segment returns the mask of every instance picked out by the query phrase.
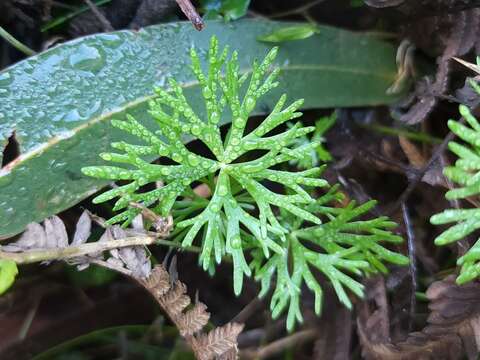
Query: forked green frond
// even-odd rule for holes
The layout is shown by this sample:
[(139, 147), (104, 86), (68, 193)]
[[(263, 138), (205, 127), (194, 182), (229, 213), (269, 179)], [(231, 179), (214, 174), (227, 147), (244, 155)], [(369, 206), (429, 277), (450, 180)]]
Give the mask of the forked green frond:
[(354, 201), (344, 208), (329, 207), (326, 205), (342, 197), (333, 186), (328, 193), (318, 199), (310, 208), (317, 214), (330, 219), (322, 224), (304, 227), (303, 222), (285, 213), (281, 220), (283, 226), (291, 229), (286, 237), (285, 245), (287, 252), (283, 254), (275, 254), (269, 259), (264, 259), (259, 251), (254, 252), (251, 266), (254, 270), (256, 280), (260, 281), (262, 286), (260, 296), (265, 295), (272, 285), (273, 275), (277, 276), (270, 306), (273, 318), (278, 317), (288, 306), (287, 329), (292, 330), (296, 321), (302, 322), (300, 306), (301, 291), (303, 283), (315, 294), (315, 314), (321, 314), (323, 291), (313, 270), (322, 274), (333, 287), (341, 303), (350, 309), (352, 305), (346, 291), (348, 289), (359, 297), (363, 297), (363, 285), (355, 279), (369, 273), (386, 272), (385, 262), (405, 266), (409, 259), (382, 246), (382, 242), (399, 243), (404, 240), (390, 231), (396, 224), (385, 217), (368, 220), (357, 219), (376, 205), (374, 200), (357, 207)]
[[(458, 157), (454, 165), (444, 168), (444, 175), (460, 186), (447, 192), (445, 196), (448, 200), (463, 199), (480, 195), (480, 124), (465, 105), (460, 105), (459, 112), (466, 121), (466, 125), (452, 119), (448, 123), (450, 130), (458, 136), (464, 143), (452, 141), (448, 144), (449, 149)], [(431, 217), (431, 223), (437, 225), (452, 223), (457, 223), (438, 236), (435, 240), (435, 245), (446, 245), (465, 238), (480, 228), (480, 208), (470, 209), (448, 209)], [(480, 240), (477, 240), (470, 250), (463, 256), (458, 259), (457, 264), (461, 266), (460, 274), (456, 282), (460, 284), (474, 280), (480, 276)]]
[[(114, 209), (123, 211), (109, 220), (110, 224), (122, 222), (126, 225), (139, 213), (138, 207), (132, 207), (131, 203), (140, 203), (164, 215), (170, 213), (177, 198), (188, 198), (192, 191), (192, 184), (212, 176), (216, 177), (208, 205), (200, 212), (177, 223), (176, 227), (189, 229), (182, 241), (183, 246), (190, 246), (203, 228), (201, 261), (204, 269), (208, 269), (213, 259), (219, 263), (225, 254), (231, 255), (237, 265), (249, 274), (242, 251), (241, 228), (245, 227), (267, 257), (272, 252), (283, 253), (283, 248), (278, 241), (272, 240), (272, 234), (281, 239), (286, 231), (278, 222), (274, 214), (274, 208), (282, 208), (307, 221), (320, 224), (320, 219), (303, 207), (314, 200), (304, 187), (322, 187), (327, 185), (326, 181), (318, 178), (319, 168), (298, 172), (281, 171), (274, 167), (301, 156), (317, 143), (310, 143), (296, 148), (292, 146), (297, 138), (313, 131), (314, 127), (303, 127), (298, 123), (284, 131), (270, 136), (269, 133), (288, 121), (300, 116), (298, 109), (304, 101), (298, 100), (286, 106), (286, 95), (281, 96), (273, 110), (258, 127), (247, 133), (246, 128), (249, 117), (259, 99), (278, 84), (275, 80), (279, 69), (270, 69), (277, 53), (277, 48), (272, 49), (261, 63), (254, 62), (249, 82), (246, 76), (240, 77), (238, 69), (238, 56), (235, 51), (228, 59), (228, 50), (219, 51), (217, 39), (213, 36), (208, 56), (208, 70), (204, 72), (195, 48), (191, 50), (192, 70), (201, 86), (207, 115), (206, 119), (202, 119), (193, 111), (176, 80), (169, 80), (170, 90), (156, 89), (157, 97), (150, 102), (150, 113), (158, 125), (158, 131), (152, 132), (128, 114), (124, 120), (112, 120), (113, 125), (139, 138), (145, 144), (133, 145), (121, 142), (111, 144), (120, 152), (100, 154), (104, 160), (130, 165), (128, 168), (115, 166), (94, 166), (81, 169), (86, 175), (105, 179), (130, 181), (125, 185), (119, 186), (96, 197), (93, 202), (98, 203), (117, 198)], [(253, 217), (240, 206), (231, 189), (232, 181), (240, 184), (255, 201), (258, 217)], [(201, 140), (216, 157), (211, 159), (189, 150), (182, 141), (185, 135)], [(147, 155), (170, 158), (176, 164), (172, 165), (150, 164), (142, 158)], [(225, 116), (232, 118), (226, 137), (222, 138), (219, 125), (220, 118)], [(276, 192), (265, 186), (265, 180), (278, 183), (289, 190), (288, 194)], [(146, 192), (139, 191), (142, 186), (162, 180), (165, 186)], [(263, 153), (255, 158), (242, 162), (242, 155), (255, 150)], [(228, 219), (223, 228), (224, 219)]]

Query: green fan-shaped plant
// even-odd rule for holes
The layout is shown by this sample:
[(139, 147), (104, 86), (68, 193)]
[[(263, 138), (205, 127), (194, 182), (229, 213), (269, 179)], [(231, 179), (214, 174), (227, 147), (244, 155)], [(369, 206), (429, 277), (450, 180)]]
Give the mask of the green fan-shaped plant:
[[(458, 158), (453, 166), (445, 167), (444, 172), (445, 176), (461, 186), (446, 192), (446, 199), (451, 200), (466, 199), (472, 197), (477, 197), (480, 193), (480, 124), (465, 105), (459, 105), (460, 113), (466, 121), (465, 125), (458, 121), (450, 120), (448, 124), (450, 130), (463, 140), (464, 144), (453, 141), (449, 142), (448, 147)], [(435, 240), (435, 244), (440, 245), (449, 244), (464, 238), (480, 228), (480, 209), (475, 207), (470, 209), (448, 209), (431, 217), (431, 223), (437, 225), (451, 223), (457, 223), (438, 236)], [(480, 276), (480, 240), (477, 240), (470, 250), (456, 261), (462, 267), (457, 282), (461, 284), (472, 280)]]
[[(105, 179), (131, 181), (126, 185), (120, 186), (104, 193), (94, 199), (95, 204), (119, 197), (113, 210), (126, 210), (109, 220), (110, 224), (123, 221), (127, 225), (141, 210), (129, 205), (133, 202), (153, 207), (159, 214), (167, 215), (178, 197), (191, 195), (191, 184), (206, 177), (216, 175), (216, 180), (211, 199), (201, 213), (176, 224), (179, 228), (190, 227), (182, 242), (185, 247), (191, 245), (199, 231), (205, 226), (202, 248), (201, 260), (205, 269), (209, 267), (213, 256), (218, 263), (226, 252), (232, 255), (236, 266), (247, 269), (243, 255), (240, 231), (242, 224), (252, 234), (266, 255), (271, 251), (283, 253), (282, 247), (271, 239), (269, 233), (280, 235), (286, 232), (276, 219), (271, 206), (285, 209), (299, 217), (314, 223), (320, 223), (319, 219), (302, 206), (314, 200), (302, 186), (327, 186), (327, 181), (316, 177), (320, 171), (319, 167), (301, 172), (291, 172), (272, 169), (275, 165), (300, 157), (318, 144), (313, 142), (298, 148), (289, 147), (295, 139), (313, 131), (315, 127), (303, 127), (298, 123), (288, 130), (272, 136), (265, 136), (278, 126), (302, 114), (296, 111), (304, 101), (298, 100), (285, 108), (286, 94), (281, 97), (269, 116), (254, 130), (246, 134), (247, 121), (259, 98), (277, 85), (278, 68), (271, 71), (270, 67), (277, 53), (277, 48), (272, 49), (260, 64), (254, 63), (249, 83), (242, 100), (239, 95), (242, 84), (247, 80), (247, 76), (239, 76), (236, 51), (227, 62), (227, 48), (220, 55), (216, 38), (212, 38), (209, 54), (209, 67), (207, 75), (202, 72), (199, 58), (195, 50), (191, 49), (192, 69), (201, 86), (206, 107), (207, 119), (201, 119), (194, 113), (177, 82), (170, 80), (171, 91), (156, 88), (157, 98), (150, 103), (150, 113), (157, 122), (159, 129), (155, 134), (127, 114), (126, 121), (112, 120), (113, 125), (142, 139), (148, 145), (133, 145), (123, 142), (113, 143), (112, 147), (125, 153), (105, 153), (100, 156), (105, 160), (132, 165), (135, 169), (107, 166), (86, 167), (81, 170), (87, 175)], [(239, 204), (232, 192), (232, 181), (240, 184), (252, 197), (259, 212), (258, 218), (252, 217)], [(188, 150), (181, 139), (187, 134), (202, 141), (214, 155), (216, 159), (210, 159)], [(227, 138), (222, 139), (219, 124), (220, 117), (224, 115), (226, 104), (232, 119)], [(150, 164), (141, 158), (146, 155), (168, 157), (177, 164), (173, 165)], [(262, 181), (267, 179), (281, 184), (291, 190), (291, 194), (276, 193), (263, 185)], [(246, 153), (255, 149), (267, 152), (258, 158), (242, 162), (237, 160)], [(137, 192), (142, 185), (162, 180), (166, 186), (147, 192)], [(225, 77), (220, 75), (224, 63), (226, 68)], [(225, 230), (222, 219), (228, 219)]]
[(311, 270), (322, 273), (332, 285), (341, 303), (350, 309), (352, 304), (344, 288), (349, 289), (358, 296), (362, 297), (364, 286), (352, 277), (378, 272), (386, 273), (387, 269), (382, 262), (388, 262), (399, 265), (408, 265), (408, 258), (400, 254), (391, 251), (382, 246), (381, 242), (399, 243), (404, 240), (390, 231), (397, 224), (384, 217), (368, 220), (357, 219), (376, 206), (374, 200), (357, 207), (354, 201), (343, 208), (331, 207), (327, 205), (342, 199), (343, 195), (337, 191), (336, 185), (307, 208), (319, 216), (327, 219), (323, 224), (309, 226), (302, 220), (283, 212), (280, 221), (283, 226), (289, 229), (284, 246), (287, 251), (283, 254), (273, 254), (271, 258), (265, 259), (260, 252), (254, 251), (251, 265), (255, 270), (255, 277), (262, 285), (260, 296), (265, 295), (271, 287), (272, 277), (276, 273), (276, 282), (271, 302), (271, 311), (274, 318), (281, 314), (288, 305), (287, 329), (292, 329), (296, 320), (303, 321), (299, 305), (303, 282), (315, 294), (315, 312), (320, 315), (322, 304), (323, 290)]
[[(150, 102), (150, 113), (158, 125), (158, 131), (151, 131), (127, 114), (126, 120), (112, 120), (113, 125), (139, 138), (142, 144), (112, 143), (119, 152), (101, 154), (102, 159), (126, 166), (94, 166), (81, 169), (87, 175), (103, 179), (122, 180), (127, 182), (96, 197), (93, 202), (99, 203), (118, 198), (113, 209), (121, 212), (109, 220), (110, 224), (121, 222), (127, 226), (140, 211), (138, 203), (162, 215), (173, 214), (175, 226), (173, 237), (185, 247), (199, 242), (201, 249), (199, 260), (204, 269), (213, 271), (215, 262), (220, 263), (226, 255), (233, 260), (233, 286), (236, 294), (241, 293), (243, 277), (252, 275), (262, 283), (263, 293), (269, 288), (273, 275), (277, 273), (277, 283), (272, 303), (274, 315), (280, 314), (289, 301), (289, 329), (300, 316), (299, 291), (303, 279), (316, 294), (318, 312), (322, 290), (308, 267), (315, 267), (328, 277), (343, 303), (350, 305), (344, 286), (358, 295), (362, 295), (362, 286), (343, 272), (358, 275), (385, 268), (382, 262), (405, 263), (403, 256), (389, 252), (378, 244), (382, 240), (395, 242), (401, 239), (386, 230), (394, 224), (383, 218), (369, 221), (349, 221), (370, 209), (372, 203), (357, 207), (353, 203), (344, 209), (327, 207), (326, 202), (338, 199), (339, 193), (320, 177), (323, 168), (315, 167), (300, 171), (292, 170), (292, 164), (307, 164), (306, 158), (319, 149), (322, 134), (334, 120), (319, 126), (318, 134), (309, 139), (305, 135), (315, 131), (315, 127), (302, 127), (300, 121), (286, 127), (286, 122), (299, 117), (302, 100), (298, 100), (285, 107), (286, 95), (282, 95), (270, 114), (257, 126), (248, 120), (259, 99), (277, 85), (278, 69), (271, 69), (278, 48), (272, 49), (261, 63), (254, 63), (250, 74), (240, 76), (236, 51), (228, 58), (228, 50), (219, 51), (217, 40), (213, 36), (208, 54), (208, 71), (204, 73), (196, 51), (191, 49), (192, 69), (201, 87), (205, 105), (205, 118), (199, 117), (190, 106), (177, 82), (171, 79), (169, 90), (156, 88), (156, 98)], [(208, 157), (191, 151), (183, 144), (186, 136), (200, 140), (213, 155)], [(151, 155), (170, 159), (173, 165), (150, 164), (144, 158)], [(208, 186), (210, 196), (198, 196), (194, 188), (200, 184)], [(164, 186), (147, 191), (142, 186), (160, 181)], [(221, 132), (219, 122), (224, 116), (232, 119)], [(327, 189), (327, 193), (315, 200), (319, 188)], [(318, 248), (313, 250), (306, 246), (305, 241)], [(329, 221), (322, 225), (322, 217)], [(320, 148), (322, 157), (327, 152)]]

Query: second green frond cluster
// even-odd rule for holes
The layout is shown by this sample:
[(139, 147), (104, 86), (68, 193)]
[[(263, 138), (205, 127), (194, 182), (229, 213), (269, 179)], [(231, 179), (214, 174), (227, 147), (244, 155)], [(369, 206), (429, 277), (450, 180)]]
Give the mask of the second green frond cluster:
[[(452, 119), (448, 123), (450, 130), (462, 140), (463, 144), (453, 141), (449, 142), (448, 147), (458, 158), (453, 166), (445, 167), (444, 172), (445, 176), (460, 186), (446, 193), (446, 200), (472, 199), (480, 194), (480, 124), (465, 105), (460, 105), (460, 113), (466, 121), (466, 125)], [(465, 238), (480, 228), (480, 209), (476, 207), (469, 209), (448, 209), (431, 217), (431, 223), (436, 225), (452, 223), (457, 223), (438, 236), (434, 243), (438, 245), (446, 245)], [(457, 263), (461, 266), (460, 274), (456, 281), (460, 284), (474, 280), (480, 276), (480, 240), (477, 240), (467, 253), (458, 259)], [(477, 84), (471, 83), (478, 91)]]
[[(315, 268), (330, 280), (343, 304), (350, 305), (345, 289), (349, 289), (358, 295), (362, 294), (362, 285), (351, 277), (379, 270), (386, 271), (384, 261), (405, 264), (406, 257), (390, 252), (379, 244), (383, 241), (398, 242), (402, 239), (388, 231), (395, 224), (383, 218), (366, 221), (352, 220), (368, 211), (374, 203), (368, 203), (359, 207), (351, 204), (344, 208), (329, 207), (340, 197), (336, 187), (331, 188), (320, 176), (323, 168), (309, 166), (305, 159), (314, 152), (321, 157), (329, 154), (319, 146), (324, 128), (319, 129), (313, 139), (305, 136), (315, 131), (315, 127), (303, 127), (299, 121), (288, 127), (287, 122), (300, 116), (301, 99), (286, 106), (286, 95), (282, 95), (269, 115), (257, 126), (248, 120), (259, 99), (276, 86), (279, 69), (271, 68), (278, 49), (272, 49), (261, 63), (256, 62), (243, 74), (239, 71), (238, 56), (234, 51), (229, 57), (227, 48), (220, 52), (215, 36), (208, 51), (208, 71), (202, 71), (201, 61), (195, 50), (191, 50), (192, 70), (202, 90), (206, 116), (202, 119), (192, 108), (184, 95), (182, 87), (173, 79), (169, 80), (170, 90), (156, 89), (157, 96), (150, 103), (150, 113), (159, 128), (154, 132), (130, 116), (123, 120), (112, 120), (113, 125), (137, 137), (141, 144), (119, 142), (111, 144), (118, 152), (101, 154), (102, 159), (126, 166), (94, 166), (81, 169), (87, 175), (103, 179), (122, 180), (127, 182), (96, 197), (93, 202), (99, 203), (118, 198), (113, 209), (121, 212), (109, 220), (110, 224), (121, 222), (127, 226), (140, 211), (138, 203), (162, 215), (173, 214), (175, 224), (174, 239), (186, 248), (197, 243), (201, 249), (199, 261), (203, 268), (213, 272), (215, 264), (228, 257), (233, 261), (233, 286), (236, 294), (241, 293), (244, 276), (253, 276), (261, 282), (264, 295), (276, 275), (276, 285), (272, 301), (273, 315), (278, 316), (288, 305), (288, 327), (292, 328), (296, 320), (301, 320), (299, 297), (303, 281), (315, 293), (318, 313), (320, 309), (322, 291), (311, 269)], [(184, 145), (185, 136), (198, 140), (208, 147), (211, 156), (194, 152)], [(144, 160), (146, 156), (169, 158), (170, 164), (152, 164)], [(304, 171), (292, 170), (291, 164), (308, 166)], [(145, 185), (159, 182), (164, 185), (146, 190)], [(207, 190), (201, 197), (197, 190), (203, 186)], [(221, 123), (227, 123), (225, 131), (220, 129)], [(318, 198), (320, 188), (325, 194)], [(328, 128), (334, 120), (325, 122)]]

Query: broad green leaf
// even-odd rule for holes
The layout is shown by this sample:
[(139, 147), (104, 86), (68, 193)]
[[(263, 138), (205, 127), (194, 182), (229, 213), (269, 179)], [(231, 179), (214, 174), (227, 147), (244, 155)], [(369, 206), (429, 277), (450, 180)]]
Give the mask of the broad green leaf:
[(289, 26), (278, 29), (268, 34), (257, 37), (257, 40), (265, 42), (278, 43), (295, 40), (300, 40), (308, 38), (319, 32), (318, 26), (311, 24), (302, 24), (304, 25)]
[(17, 266), (15, 262), (11, 260), (0, 260), (0, 295), (7, 291), (12, 285), (18, 272)]
[[(195, 111), (201, 115), (203, 99), (193, 75), (188, 68), (190, 47), (195, 46), (204, 62), (210, 37), (215, 33), (222, 45), (228, 44), (242, 53), (239, 63), (241, 72), (249, 72), (254, 58), (263, 58), (270, 48), (268, 44), (257, 42), (256, 37), (283, 27), (285, 23), (256, 20), (245, 20), (232, 23), (210, 22), (204, 31), (197, 32), (186, 22), (152, 26), (138, 31), (123, 31), (107, 34), (98, 34), (70, 41), (19, 63), (0, 73), (0, 146), (4, 147), (13, 134), (18, 144), (20, 156), (0, 171), (0, 238), (19, 233), (29, 222), (40, 222), (46, 217), (68, 208), (103, 187), (107, 182), (85, 176), (80, 172), (81, 167), (104, 164), (97, 154), (107, 151), (112, 141), (135, 141), (110, 125), (111, 118), (123, 120), (127, 112), (151, 129), (156, 129), (154, 121), (146, 111), (148, 102), (153, 96), (153, 86), (165, 87), (167, 76), (175, 77), (184, 90)], [(304, 108), (324, 108), (388, 104), (399, 98), (385, 94), (396, 75), (394, 47), (371, 36), (320, 26), (320, 33), (302, 41), (283, 43), (275, 63), (281, 68), (280, 86), (256, 106), (254, 114), (263, 114), (270, 110), (282, 93), (288, 93), (293, 98), (305, 98)]]

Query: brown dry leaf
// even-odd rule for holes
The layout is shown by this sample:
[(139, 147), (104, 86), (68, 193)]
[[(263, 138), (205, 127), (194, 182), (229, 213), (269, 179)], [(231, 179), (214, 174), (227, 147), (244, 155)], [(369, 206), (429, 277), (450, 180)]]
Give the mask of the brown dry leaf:
[(238, 350), (236, 347), (217, 357), (218, 360), (236, 360), (238, 357)]
[(199, 360), (208, 360), (215, 359), (215, 357), (220, 357), (227, 354), (230, 356), (230, 351), (237, 348), (237, 338), (243, 328), (243, 324), (229, 323), (221, 327), (218, 327), (212, 330), (208, 334), (204, 334), (193, 338), (192, 349), (193, 347), (195, 353)]
[(170, 315), (173, 317), (183, 316), (182, 312), (186, 307), (190, 305), (191, 301), (189, 297), (186, 293), (187, 289), (185, 284), (178, 280), (165, 295), (158, 299), (164, 307), (169, 309)]
[[(419, 170), (425, 167), (429, 160), (421, 151), (416, 145), (407, 138), (402, 136), (398, 136), (399, 143), (402, 149), (409, 161), (411, 165), (415, 168)], [(427, 171), (422, 178), (422, 181), (432, 186), (441, 186), (446, 187), (446, 183), (445, 178), (443, 175), (443, 169), (439, 162), (435, 162)]]
[(149, 277), (143, 280), (142, 283), (145, 288), (157, 299), (165, 295), (170, 289), (170, 276), (163, 266), (157, 266), (153, 268), (153, 269)]
[(479, 94), (475, 91), (471, 85), (472, 81), (477, 83), (480, 82), (480, 76), (477, 75), (473, 78), (468, 78), (466, 79), (463, 87), (456, 90), (455, 92), (455, 96), (459, 101), (461, 103), (467, 106), (472, 109), (477, 108), (480, 104), (480, 98)]
[(363, 308), (357, 321), (358, 331), (362, 347), (362, 353), (366, 359), (407, 360), (444, 360), (452, 360), (464, 358), (465, 354), (471, 360), (477, 359), (480, 352), (480, 283), (472, 283), (460, 286), (455, 284), (454, 275), (443, 280), (433, 283), (427, 291), (427, 296), (430, 301), (429, 308), (431, 312), (427, 320), (428, 325), (420, 332), (411, 333), (405, 341), (396, 344), (386, 341), (378, 341), (376, 337), (378, 331), (373, 326), (369, 326), (368, 322), (375, 313), (371, 314), (368, 309)]
[(418, 169), (422, 168), (428, 161), (419, 149), (407, 138), (403, 136), (398, 136), (399, 143), (403, 151), (407, 157), (409, 161), (412, 166)]
[(153, 296), (178, 329), (180, 333), (185, 339), (192, 349), (197, 359), (203, 360), (222, 359), (235, 359), (238, 357), (237, 338), (243, 328), (243, 324), (230, 323), (212, 330), (207, 334), (200, 333), (202, 329), (208, 322), (210, 315), (207, 311), (207, 306), (200, 302), (196, 302), (193, 307), (185, 311), (186, 308), (191, 304), (191, 300), (186, 292), (186, 285), (177, 279), (172, 286), (171, 277), (163, 265), (157, 265), (153, 269), (149, 277), (139, 281)]
[(89, 215), (88, 211), (84, 211), (80, 217), (76, 225), (75, 231), (71, 245), (79, 245), (84, 243), (87, 242), (87, 241), (91, 234), (92, 220), (90, 216)]
[(68, 241), (68, 235), (64, 224), (62, 220), (57, 216), (53, 216), (48, 218), (44, 221), (44, 225), (46, 236), (46, 241), (45, 248), (58, 248), (56, 247), (64, 248), (69, 246)]
[[(108, 261), (111, 265), (119, 266), (121, 263), (123, 268), (124, 267), (132, 272), (132, 276), (136, 278), (146, 278), (150, 275), (151, 269), (151, 262), (144, 247), (140, 246), (135, 246), (111, 250), (110, 253), (113, 256)], [(135, 230), (124, 229), (117, 225), (111, 226), (111, 232), (113, 236), (113, 239), (122, 239), (131, 236), (138, 236), (141, 232), (139, 227), (141, 223), (143, 232), (143, 220), (136, 220), (135, 226), (137, 226)]]
[(16, 242), (1, 246), (1, 249), (8, 252), (18, 252), (32, 249), (37, 248), (45, 248), (46, 240), (46, 235), (45, 230), (40, 224), (36, 223), (30, 223), (20, 237)]
[[(54, 216), (45, 220), (43, 226), (37, 223), (32, 223), (27, 226), (26, 230), (17, 241), (0, 247), (2, 252), (15, 252), (38, 251), (52, 249), (60, 249), (70, 247), (80, 247), (85, 244), (90, 236), (93, 220), (98, 223), (103, 223), (103, 219), (91, 215), (88, 211), (84, 211), (77, 222), (72, 242), (69, 243), (68, 235), (64, 223), (58, 216)], [(144, 246), (121, 246), (110, 250), (111, 257), (106, 262), (103, 262), (103, 252), (92, 252), (78, 256), (70, 256), (66, 258), (60, 257), (55, 260), (64, 260), (71, 264), (77, 265), (77, 270), (83, 270), (89, 267), (90, 263), (94, 262), (101, 265), (108, 266), (119, 271), (126, 268), (134, 277), (145, 278), (150, 274), (151, 268), (150, 260)], [(139, 236), (145, 237), (145, 230), (143, 227), (143, 220), (141, 217), (135, 221), (136, 229), (123, 229), (118, 226), (106, 229), (104, 233), (100, 238), (99, 243)], [(166, 231), (170, 231), (169, 227)], [(166, 235), (162, 233), (161, 236)]]
[(62, 247), (68, 247), (68, 237), (63, 220), (56, 216), (45, 219), (43, 228), (39, 223), (30, 223), (27, 227), (25, 231), (16, 242), (11, 243), (7, 245), (1, 246), (1, 250), (8, 252), (19, 252), (28, 250), (57, 248)]
[(191, 309), (186, 312), (180, 317), (177, 320), (181, 326), (180, 334), (183, 336), (193, 335), (203, 329), (203, 328), (208, 322), (210, 315), (207, 311), (207, 307), (204, 303), (199, 302)]

